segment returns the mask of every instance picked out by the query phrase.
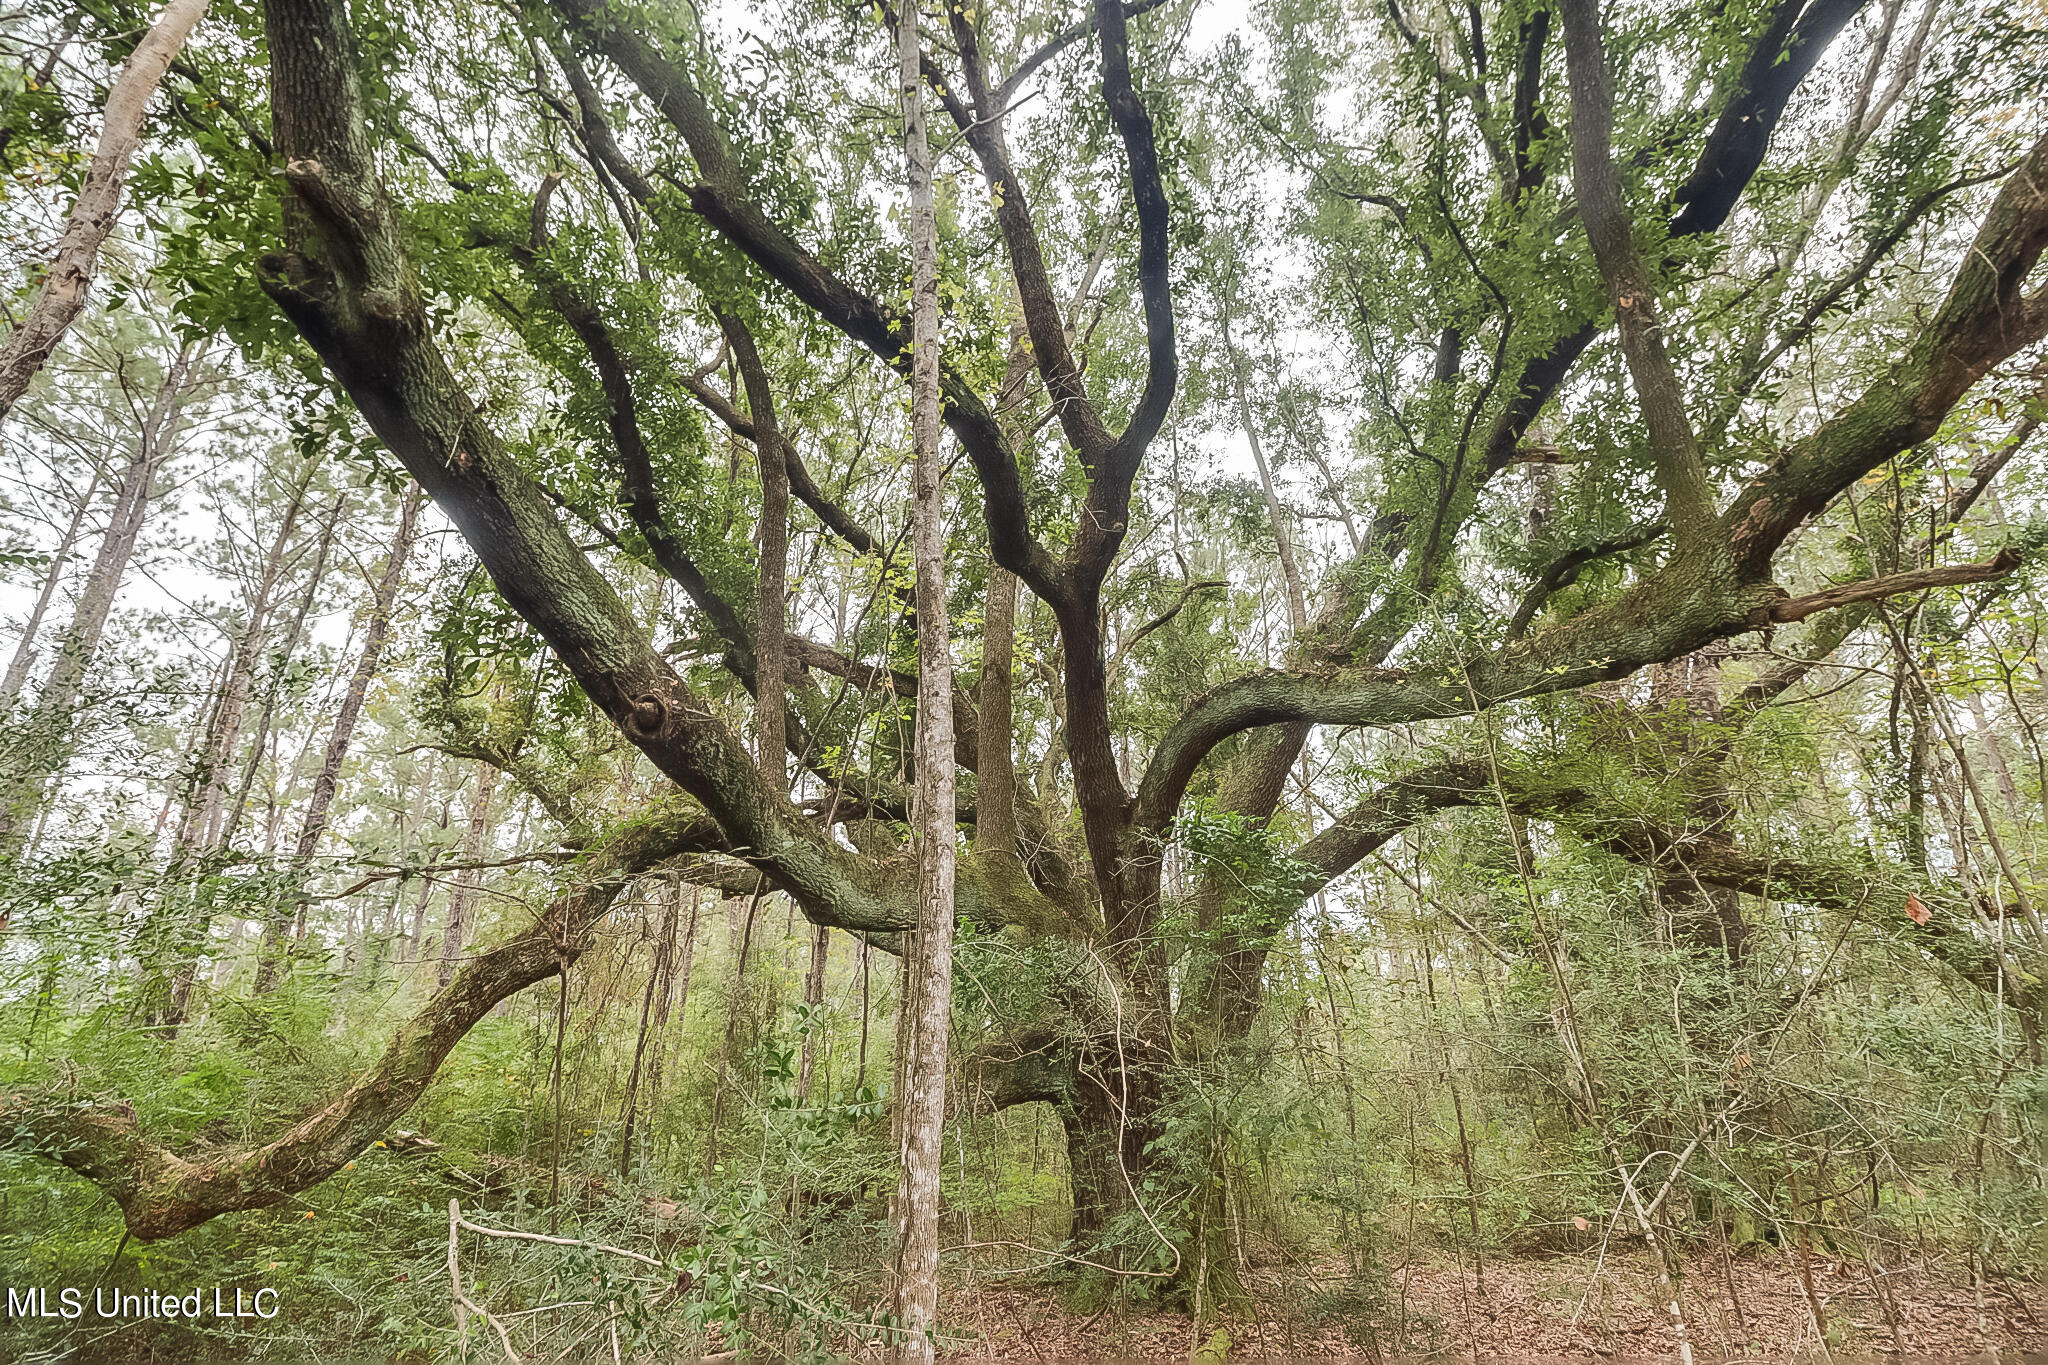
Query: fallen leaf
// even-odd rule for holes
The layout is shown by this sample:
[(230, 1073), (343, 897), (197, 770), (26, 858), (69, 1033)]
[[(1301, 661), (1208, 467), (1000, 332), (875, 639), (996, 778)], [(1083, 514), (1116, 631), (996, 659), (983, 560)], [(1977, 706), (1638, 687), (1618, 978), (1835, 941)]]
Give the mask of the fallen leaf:
[(1916, 925), (1924, 925), (1928, 923), (1931, 913), (1927, 906), (1914, 895), (1909, 893), (1906, 899), (1905, 908), (1907, 914)]
[(1590, 1230), (1591, 1225), (1587, 1219), (1582, 1216), (1574, 1216), (1573, 1223), (1575, 1229), (1582, 1232)]

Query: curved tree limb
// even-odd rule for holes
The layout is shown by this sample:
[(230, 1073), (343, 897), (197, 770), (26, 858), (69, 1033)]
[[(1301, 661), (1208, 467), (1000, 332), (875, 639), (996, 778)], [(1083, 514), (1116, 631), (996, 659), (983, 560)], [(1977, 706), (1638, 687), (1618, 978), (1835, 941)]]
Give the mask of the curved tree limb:
[(144, 1242), (169, 1237), (224, 1213), (270, 1207), (320, 1182), (360, 1154), (417, 1101), (454, 1045), (499, 1002), (572, 964), (586, 948), (591, 931), (629, 880), (673, 858), (723, 842), (716, 828), (701, 812), (679, 801), (619, 833), (584, 860), (576, 886), (556, 898), (530, 927), (500, 946), (473, 957), (393, 1037), (379, 1060), (338, 1098), (268, 1143), (224, 1152), (175, 1153), (145, 1133), (132, 1107), (46, 1092), (0, 1095), (0, 1130), (12, 1148), (57, 1160), (101, 1187), (121, 1207), (129, 1233)]
[[(1723, 539), (1706, 565), (1679, 556), (1608, 603), (1501, 648), (1413, 670), (1366, 668), (1248, 674), (1196, 699), (1160, 740), (1140, 786), (1135, 822), (1141, 830), (1164, 831), (1200, 761), (1217, 743), (1241, 730), (1288, 721), (1374, 726), (1474, 713), (1505, 700), (1547, 694), (1609, 680), (1776, 621), (1773, 613), (1790, 595), (1769, 581), (1772, 557), (1788, 536), (1866, 472), (1933, 434), (1948, 411), (1991, 367), (2048, 335), (2048, 290), (2024, 293), (2024, 285), (2048, 244), (2048, 137), (2043, 137), (1997, 196), (1960, 265), (1945, 301), (1902, 359), (1851, 403), (1746, 485), (1718, 522)], [(1884, 590), (1916, 590), (1927, 585), (1915, 578)], [(1850, 595), (1812, 610), (1868, 598)]]
[(1660, 521), (1632, 528), (1619, 537), (1566, 551), (1548, 566), (1525, 595), (1510, 620), (1505, 636), (1511, 640), (1523, 637), (1537, 615), (1552, 596), (1575, 583), (1585, 565), (1601, 558), (1639, 548), (1664, 534), (1666, 528)]
[(571, 541), (530, 474), (509, 453), (455, 378), (431, 336), (417, 280), (375, 166), (363, 115), (355, 42), (340, 0), (275, 0), (265, 7), (271, 45), (272, 112), (292, 198), (286, 220), (296, 249), (260, 261), (259, 280), (349, 393), (373, 429), (463, 532), (510, 606), (535, 627), (592, 698), (657, 767), (705, 805), (739, 855), (763, 870), (819, 922), (882, 928), (900, 918), (900, 892), (891, 873), (836, 845), (761, 780), (746, 749), (653, 648), (614, 591)]
[[(903, 320), (852, 287), (808, 253), (757, 205), (708, 102), (680, 67), (601, 0), (550, 0), (578, 39), (609, 58), (682, 136), (695, 162), (700, 180), (688, 188), (691, 206), (758, 266), (831, 325), (898, 370), (909, 362)], [(941, 376), (945, 418), (972, 462), (984, 491), (984, 511), (994, 557), (1049, 601), (1059, 597), (1059, 568), (1031, 531), (1020, 470), (994, 415), (962, 376), (948, 367)]]
[(1817, 613), (1853, 604), (1871, 602), (1899, 594), (1982, 582), (2006, 576), (2021, 564), (2022, 556), (2018, 550), (2008, 546), (1988, 561), (1914, 570), (1887, 576), (1840, 584), (1813, 594), (1775, 602), (1770, 609), (1771, 620), (1780, 623), (1797, 622)]

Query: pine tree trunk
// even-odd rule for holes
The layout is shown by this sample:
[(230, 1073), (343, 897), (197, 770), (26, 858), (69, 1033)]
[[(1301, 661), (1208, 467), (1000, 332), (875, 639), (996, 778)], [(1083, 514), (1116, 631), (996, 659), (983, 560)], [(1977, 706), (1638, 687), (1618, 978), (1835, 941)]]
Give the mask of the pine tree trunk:
[(0, 714), (11, 714), (36, 658), (35, 642), (50, 603), (83, 528), (83, 523), (100, 485), (101, 471), (95, 466), (88, 488), (80, 498), (47, 569), (36, 600), (23, 626), (21, 636), (4, 677), (0, 679)]
[(902, 1116), (898, 1200), (899, 1241), (896, 1309), (903, 1326), (898, 1359), (931, 1365), (937, 1312), (940, 1173), (950, 1019), (956, 839), (950, 641), (946, 590), (939, 396), (936, 217), (931, 158), (924, 122), (917, 4), (902, 4), (899, 31), (900, 83), (910, 200), (913, 482), (915, 497), (912, 532), (919, 653), (914, 802), (919, 921), (910, 943), (904, 1088), (895, 1098)]
[(228, 801), (225, 776), (239, 743), (243, 720), (251, 700), (258, 662), (264, 651), (274, 594), (284, 575), (289, 544), (302, 508), (312, 472), (310, 464), (302, 473), (251, 593), (246, 622), (232, 646), (229, 675), (214, 728), (201, 761), (200, 797), (193, 848), (202, 853), (219, 848)]
[(271, 737), (278, 699), (289, 663), (298, 650), (306, 622), (324, 582), (335, 533), (346, 504), (346, 493), (338, 495), (327, 517), (323, 519), (308, 580), (277, 650), (272, 655), (257, 721), (234, 798), (229, 804), (219, 841), (221, 848), (230, 847), (244, 817), (257, 772)]
[(145, 521), (154, 484), (174, 446), (182, 400), (190, 387), (195, 357), (189, 344), (177, 353), (142, 426), (135, 449), (120, 478), (107, 527), (52, 668), (0, 784), (0, 853), (20, 847), (20, 834), (41, 807), (49, 783), (69, 759), (78, 700)]
[[(305, 929), (304, 881), (326, 830), (341, 767), (345, 762), (370, 684), (375, 678), (389, 633), (396, 602), (414, 546), (425, 492), (416, 484), (411, 487), (402, 506), (397, 530), (372, 598), (364, 642), (334, 722), (306, 810), (293, 855), (292, 880), (297, 896), (290, 919), (294, 944), (303, 941)], [(263, 951), (255, 984), (256, 993), (265, 994), (275, 987), (279, 966), (278, 957), (286, 918), (281, 905), (266, 926)]]

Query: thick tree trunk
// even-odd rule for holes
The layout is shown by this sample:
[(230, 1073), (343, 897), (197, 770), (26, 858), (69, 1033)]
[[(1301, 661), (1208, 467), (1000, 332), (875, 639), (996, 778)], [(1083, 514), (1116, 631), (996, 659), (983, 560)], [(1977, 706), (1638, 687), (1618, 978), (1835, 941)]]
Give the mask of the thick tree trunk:
[(1154, 1070), (1127, 1065), (1119, 1069), (1113, 1056), (1103, 1058), (1101, 1069), (1084, 1066), (1074, 1083), (1071, 1101), (1058, 1110), (1067, 1135), (1073, 1199), (1073, 1237), (1083, 1245), (1095, 1244), (1118, 1216), (1133, 1210), (1146, 1174), (1146, 1148), (1161, 1132), (1159, 1111), (1164, 1099), (1163, 1078)]
[(150, 100), (169, 65), (206, 9), (206, 0), (172, 0), (116, 76), (111, 87), (98, 144), (40, 293), (26, 317), (0, 347), (0, 418), (12, 408), (85, 305), (99, 250), (114, 227), (121, 193)]
[(721, 313), (720, 323), (746, 386), (754, 431), (762, 500), (759, 533), (760, 562), (756, 606), (755, 674), (756, 708), (756, 758), (765, 780), (777, 791), (786, 790), (788, 781), (786, 663), (788, 653), (785, 603), (787, 586), (789, 475), (775, 413), (771, 387), (752, 334), (737, 317)]
[(911, 423), (914, 457), (913, 543), (919, 652), (914, 810), (919, 918), (910, 946), (904, 1086), (896, 1097), (901, 1123), (896, 1310), (904, 1329), (898, 1343), (898, 1360), (931, 1365), (937, 1312), (940, 1169), (950, 1024), (956, 842), (952, 668), (945, 568), (939, 386), (936, 214), (931, 155), (925, 129), (917, 4), (899, 7), (900, 87), (910, 200), (911, 288)]
[[(1113, 1221), (1138, 1208), (1134, 1201), (1147, 1173), (1147, 1147), (1162, 1133), (1161, 1108), (1165, 1095), (1162, 1068), (1130, 1065), (1134, 1053), (1125, 1051), (1121, 1066), (1114, 1036), (1077, 1051), (1062, 1032), (1049, 1030), (1017, 1040), (1015, 1055), (995, 1061), (991, 1102), (997, 1109), (1041, 1101), (1051, 1105), (1065, 1133), (1072, 1201), (1070, 1239), (1083, 1248), (1098, 1245)], [(1155, 1058), (1157, 1050), (1146, 1048), (1136, 1055)]]
[[(1690, 840), (1716, 853), (1731, 848), (1732, 797), (1725, 773), (1730, 740), (1719, 697), (1720, 655), (1704, 650), (1652, 669), (1650, 728), (1665, 735), (1670, 753), (1681, 768), (1690, 810), (1685, 821)], [(1705, 881), (1686, 852), (1681, 850), (1651, 871), (1657, 901), (1669, 919), (1674, 942), (1721, 956), (1738, 966), (1748, 954), (1748, 930), (1737, 891)]]

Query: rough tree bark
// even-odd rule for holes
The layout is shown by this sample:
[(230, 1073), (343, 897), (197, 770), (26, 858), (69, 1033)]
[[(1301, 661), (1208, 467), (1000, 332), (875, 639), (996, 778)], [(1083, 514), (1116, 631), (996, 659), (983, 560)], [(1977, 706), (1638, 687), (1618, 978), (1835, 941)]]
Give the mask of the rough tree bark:
[(914, 822), (919, 917), (906, 960), (904, 1085), (894, 1100), (901, 1116), (896, 1313), (903, 1327), (896, 1345), (898, 1360), (931, 1365), (937, 1309), (940, 1170), (950, 1029), (956, 835), (952, 672), (946, 579), (939, 369), (936, 214), (931, 153), (925, 127), (918, 0), (903, 0), (899, 19), (900, 93), (910, 206), (911, 286), (911, 431), (914, 456), (913, 554), (920, 672), (916, 713)]
[(115, 224), (121, 193), (150, 100), (170, 64), (205, 11), (207, 0), (172, 0), (117, 74), (111, 87), (98, 145), (37, 299), (19, 326), (0, 345), (0, 418), (12, 408), (85, 305), (99, 251)]
[[(1475, 713), (1506, 701), (1577, 689), (1769, 624), (1937, 582), (1979, 581), (2011, 570), (2011, 560), (1872, 580), (1795, 600), (1771, 581), (1772, 559), (1789, 535), (1872, 467), (1933, 434), (1947, 410), (1989, 369), (2048, 331), (2048, 299), (2026, 286), (2048, 234), (2048, 141), (2002, 187), (1946, 297), (1888, 375), (1792, 445), (1681, 541), (1685, 550), (1617, 596), (1511, 642), (1393, 670), (1371, 642), (1401, 637), (1421, 571), (1412, 567), (1318, 669), (1241, 676), (1194, 700), (1163, 736), (1134, 794), (1116, 764), (1102, 628), (1102, 586), (1132, 525), (1132, 489), (1177, 388), (1168, 201), (1150, 123), (1130, 73), (1129, 6), (1102, 0), (1073, 39), (1100, 38), (1103, 103), (1125, 151), (1137, 228), (1137, 276), (1146, 329), (1147, 375), (1124, 432), (1112, 434), (1091, 400), (1049, 284), (1026, 196), (1001, 141), (1000, 115), (1017, 91), (985, 80), (966, 9), (949, 13), (967, 98), (945, 81), (939, 94), (989, 178), (1040, 373), (1080, 472), (1073, 544), (1058, 554), (1034, 535), (1015, 452), (965, 376), (942, 373), (947, 419), (979, 478), (993, 555), (1051, 605), (1060, 630), (1066, 749), (1103, 921), (1099, 959), (1116, 1025), (1096, 1042), (1104, 1085), (1076, 1095), (1126, 1184), (1143, 1179), (1143, 1141), (1159, 1114), (1173, 1038), (1160, 926), (1159, 856), (1193, 776), (1225, 739), (1262, 726), (1381, 725)], [(545, 498), (453, 376), (433, 339), (395, 210), (375, 171), (345, 8), (334, 0), (267, 0), (274, 112), (290, 197), (290, 250), (263, 261), (261, 281), (391, 448), (468, 537), (510, 606), (537, 628), (592, 698), (657, 767), (705, 804), (728, 851), (795, 899), (812, 920), (880, 931), (911, 927), (918, 904), (888, 861), (849, 853), (765, 784), (746, 749), (642, 638), (617, 596), (568, 538)], [(807, 307), (894, 366), (916, 356), (891, 311), (832, 274), (759, 205), (710, 100), (640, 27), (615, 21), (602, 0), (554, 0), (575, 41), (610, 58), (685, 139), (692, 164), (688, 208)], [(1855, 11), (1853, 0), (1800, 4), (1779, 4), (1678, 200), (1685, 232), (1717, 227), (1761, 162), (1767, 129), (1828, 40)], [(1602, 327), (1594, 318), (1499, 383), (1500, 407), (1466, 424), (1474, 443), (1453, 453), (1469, 472), (1407, 551), (1421, 568), (1441, 568), (1469, 522), (1471, 504)], [(1061, 913), (1041, 895), (979, 879), (976, 859), (961, 866), (962, 912), (971, 893), (1005, 912), (976, 918), (1018, 924), (1026, 913)], [(1671, 487), (1686, 488), (1690, 462), (1677, 460)], [(1374, 528), (1373, 548), (1407, 534)]]
[(786, 790), (788, 779), (786, 676), (787, 641), (786, 610), (790, 480), (768, 378), (751, 332), (730, 313), (720, 315), (720, 325), (735, 356), (747, 390), (762, 498), (759, 528), (759, 568), (754, 656), (756, 704), (756, 752), (764, 780), (776, 790)]

